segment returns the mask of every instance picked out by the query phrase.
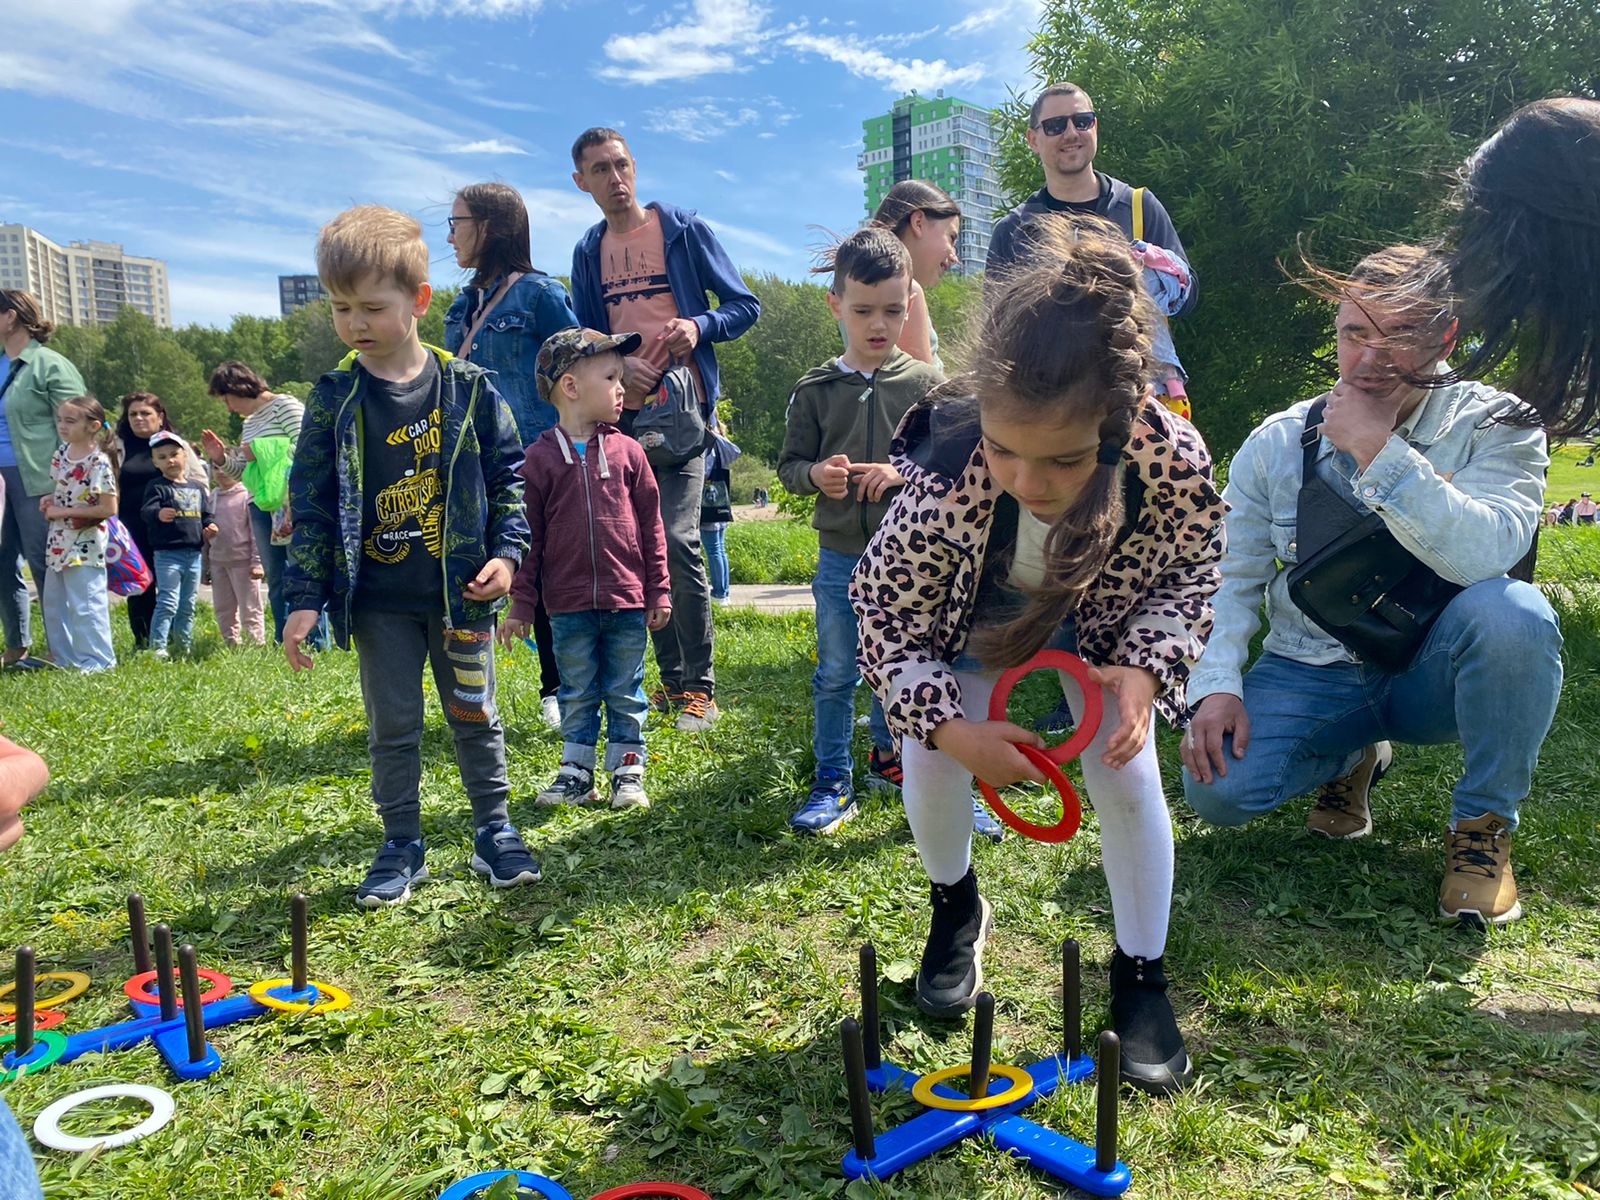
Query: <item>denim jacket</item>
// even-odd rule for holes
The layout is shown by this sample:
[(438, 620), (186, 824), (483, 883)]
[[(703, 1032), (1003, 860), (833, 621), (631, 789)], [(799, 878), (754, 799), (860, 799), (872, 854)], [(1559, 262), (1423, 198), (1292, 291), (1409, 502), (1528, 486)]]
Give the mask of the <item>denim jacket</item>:
[[(537, 356), (544, 341), (557, 331), (578, 325), (566, 290), (558, 280), (539, 271), (525, 275), (509, 288), (478, 332), (469, 360), (492, 373), (497, 390), (510, 406), (522, 445), (530, 445), (542, 432), (558, 423), (557, 409), (539, 396), (535, 371)], [(462, 341), (471, 316), (496, 288), (480, 289), (469, 285), (462, 288), (445, 317), (445, 347), (453, 354), (462, 354)]]
[[(704, 400), (709, 415), (719, 398), (719, 374), (713, 343), (736, 340), (754, 324), (760, 313), (760, 302), (749, 290), (708, 224), (691, 211), (652, 201), (661, 223), (669, 287), (681, 316), (693, 319), (701, 332), (693, 356), (706, 392)], [(574, 307), (581, 325), (606, 333), (613, 333), (601, 289), (600, 244), (607, 225), (603, 220), (587, 230), (575, 248), (571, 278)], [(719, 306), (712, 310), (706, 293), (715, 294)]]
[[(518, 566), (529, 549), (529, 532), (523, 505), (523, 485), (517, 470), (523, 459), (510, 413), (482, 369), (429, 346), (438, 357), (442, 373), (440, 471), (444, 505), (441, 602), (447, 627), (459, 628), (488, 617), (505, 606), (505, 599), (483, 602), (466, 599), (465, 587), (491, 558), (505, 557)], [(338, 644), (346, 645), (362, 550), (363, 488), (361, 404), (365, 373), (355, 369), (356, 353), (351, 351), (335, 370), (321, 377), (306, 403), (305, 422), (290, 474), (290, 499), (295, 526), (284, 578), (285, 608), (290, 611), (331, 607)]]
[[(1548, 456), (1543, 430), (1500, 424), (1491, 419), (1521, 405), (1516, 397), (1477, 383), (1459, 383), (1430, 391), (1407, 424), (1400, 426), (1364, 472), (1358, 472), (1353, 458), (1322, 439), (1316, 465), (1330, 483), (1346, 486), (1368, 511), (1378, 514), (1398, 541), (1442, 577), (1464, 586), (1501, 576), (1526, 554), (1541, 516)], [(1251, 639), (1260, 626), (1259, 609), (1265, 591), (1269, 629), (1263, 650), (1312, 665), (1354, 660), (1346, 648), (1309, 621), (1290, 599), (1286, 575), (1299, 559), (1296, 539), (1297, 499), (1302, 478), (1300, 438), (1311, 399), (1268, 418), (1251, 433), (1232, 461), (1225, 491), (1227, 544), (1211, 637), (1189, 683), (1188, 698), (1192, 705), (1214, 692), (1242, 696), (1242, 678)]]

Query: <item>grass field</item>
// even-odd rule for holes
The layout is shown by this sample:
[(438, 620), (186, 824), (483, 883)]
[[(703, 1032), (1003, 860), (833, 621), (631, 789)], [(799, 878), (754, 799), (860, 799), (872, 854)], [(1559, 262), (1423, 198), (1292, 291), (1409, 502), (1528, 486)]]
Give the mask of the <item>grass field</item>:
[[(698, 737), (651, 727), (650, 811), (537, 811), (527, 798), (557, 767), (558, 739), (539, 725), (532, 655), (508, 654), (501, 675), (517, 821), (546, 868), (541, 885), (496, 894), (466, 868), (471, 834), (434, 700), (425, 746), (425, 825), (434, 877), (407, 907), (369, 914), (354, 907), (351, 892), (377, 842), (354, 657), (330, 652), (310, 677), (293, 677), (272, 652), (222, 652), (208, 633), (198, 661), (163, 665), (139, 656), (104, 678), (0, 675), (4, 734), (40, 750), (56, 774), (19, 847), (0, 858), (0, 946), (33, 943), (45, 968), (90, 971), (93, 990), (68, 1006), (70, 1031), (119, 1020), (129, 963), (122, 903), (132, 889), (213, 967), (243, 982), (286, 974), (288, 896), (310, 895), (312, 973), (355, 994), (347, 1013), (257, 1021), (216, 1034), (225, 1069), (208, 1082), (177, 1086), (178, 1117), (153, 1139), (91, 1157), (42, 1156), (47, 1196), (91, 1200), (226, 1196), (372, 1200), (437, 1196), (448, 1181), (500, 1166), (554, 1175), (579, 1197), (644, 1177), (688, 1181), (718, 1196), (1042, 1199), (1066, 1194), (988, 1147), (966, 1143), (881, 1185), (844, 1184), (837, 1169), (849, 1136), (836, 1026), (855, 1006), (855, 949), (871, 938), (885, 967), (886, 1052), (923, 1070), (964, 1060), (971, 1027), (926, 1020), (911, 1005), (910, 981), (926, 927), (926, 886), (898, 805), (879, 799), (833, 840), (797, 841), (785, 824), (809, 774), (810, 618), (717, 612), (721, 726)], [(1178, 870), (1169, 958), (1177, 1007), (1203, 1080), (1172, 1101), (1127, 1096), (1121, 1128), (1136, 1197), (1574, 1197), (1600, 1190), (1600, 890), (1594, 865), (1600, 858), (1600, 606), (1579, 586), (1564, 592), (1568, 683), (1515, 850), (1527, 920), (1485, 936), (1432, 921), (1456, 750), (1407, 747), (1376, 795), (1377, 835), (1347, 846), (1307, 838), (1303, 802), (1239, 831), (1202, 828), (1176, 799)], [(1079, 837), (1059, 849), (1015, 839), (974, 852), (997, 922), (986, 971), (999, 1001), (997, 1062), (1028, 1063), (1053, 1049), (1057, 1014), (1048, 996), (1061, 937), (1084, 943), (1087, 1030), (1099, 1028), (1112, 931), (1092, 814)], [(4, 1094), (26, 1126), (52, 1099), (109, 1080), (173, 1085), (149, 1047), (75, 1062), (9, 1085)], [(1093, 1130), (1090, 1089), (1069, 1088), (1029, 1114), (1087, 1139)], [(69, 1133), (138, 1119), (115, 1106), (81, 1109)], [(1168, 794), (1178, 796), (1172, 735), (1162, 734)], [(898, 1101), (878, 1104), (878, 1129), (909, 1111)], [(1023, 707), (1045, 708), (1049, 691), (1034, 680)]]

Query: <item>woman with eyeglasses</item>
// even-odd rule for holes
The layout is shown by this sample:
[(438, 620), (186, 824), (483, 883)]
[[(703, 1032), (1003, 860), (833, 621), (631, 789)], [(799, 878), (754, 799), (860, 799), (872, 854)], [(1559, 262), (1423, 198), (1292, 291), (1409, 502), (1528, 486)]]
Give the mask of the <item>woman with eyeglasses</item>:
[(932, 324), (925, 293), (939, 282), (946, 271), (960, 264), (956, 249), (961, 215), (960, 206), (941, 188), (920, 180), (908, 180), (894, 185), (885, 196), (874, 215), (873, 222), (891, 230), (907, 248), (911, 258), (913, 281), (907, 316), (898, 347), (915, 358), (944, 370), (938, 351), (939, 337)]
[[(495, 372), (494, 382), (511, 409), (524, 447), (558, 422), (557, 409), (539, 395), (535, 368), (540, 347), (553, 333), (578, 325), (567, 291), (560, 281), (532, 267), (529, 216), (519, 192), (507, 185), (488, 181), (463, 187), (453, 199), (448, 238), (460, 267), (474, 272), (445, 316), (446, 348), (456, 355)], [(560, 714), (556, 696), (560, 682), (548, 617), (541, 603), (537, 608), (533, 625), (541, 669), (541, 716), (551, 727), (560, 727)]]

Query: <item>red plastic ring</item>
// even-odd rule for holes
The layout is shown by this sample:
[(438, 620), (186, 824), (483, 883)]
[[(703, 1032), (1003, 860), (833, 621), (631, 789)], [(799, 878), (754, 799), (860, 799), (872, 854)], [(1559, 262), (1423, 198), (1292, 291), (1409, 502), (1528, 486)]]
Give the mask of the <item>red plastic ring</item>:
[[(67, 1015), (63, 1009), (37, 1009), (35, 1013), (35, 1031), (51, 1030), (64, 1023)], [(0, 1024), (7, 1024), (14, 1023), (16, 1018), (14, 1013), (0, 1014)]]
[(1053, 825), (1043, 825), (1030, 822), (1014, 813), (1001, 799), (996, 789), (982, 780), (977, 781), (983, 797), (999, 818), (1017, 832), (1031, 839), (1048, 843), (1060, 843), (1070, 840), (1077, 832), (1081, 823), (1081, 803), (1072, 783), (1061, 771), (1058, 765), (1044, 752), (1030, 745), (1020, 744), (1016, 748), (1034, 762), (1056, 788), (1061, 797), (1063, 810), (1061, 820)]
[(713, 1200), (708, 1194), (694, 1187), (679, 1184), (659, 1182), (641, 1182), (613, 1188), (596, 1195), (591, 1200), (635, 1200), (646, 1197), (662, 1197), (677, 1200)]
[(1012, 690), (1026, 676), (1040, 670), (1053, 669), (1065, 671), (1077, 681), (1083, 693), (1084, 709), (1073, 736), (1064, 743), (1046, 752), (1054, 764), (1063, 765), (1079, 756), (1088, 746), (1098, 732), (1103, 716), (1102, 688), (1091, 679), (1088, 665), (1076, 655), (1062, 650), (1043, 650), (1026, 662), (1003, 673), (997, 683), (991, 697), (989, 719), (993, 721), (1006, 721), (1008, 704)]
[[(125, 994), (136, 1003), (159, 1004), (159, 995), (151, 993), (147, 988), (156, 981), (157, 972), (151, 971), (136, 975), (125, 982), (124, 987)], [(201, 994), (199, 1002), (203, 1005), (225, 997), (233, 988), (233, 980), (223, 973), (199, 968), (198, 975), (213, 986)], [(183, 1008), (182, 996), (176, 996), (174, 1001), (178, 1010)], [(178, 983), (174, 980), (175, 989)]]

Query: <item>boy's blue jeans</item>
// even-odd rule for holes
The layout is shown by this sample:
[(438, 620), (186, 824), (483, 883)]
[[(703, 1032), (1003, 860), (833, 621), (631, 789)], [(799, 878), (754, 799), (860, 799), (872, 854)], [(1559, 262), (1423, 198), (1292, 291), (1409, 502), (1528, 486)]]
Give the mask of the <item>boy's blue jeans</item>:
[(561, 684), (557, 697), (562, 715), (563, 759), (594, 771), (602, 702), (606, 713), (606, 772), (615, 771), (629, 752), (644, 758), (643, 724), (648, 708), (643, 689), (645, 653), (649, 641), (644, 609), (549, 614)]
[[(854, 774), (851, 747), (855, 716), (854, 692), (861, 679), (857, 662), (858, 640), (858, 619), (849, 597), (849, 584), (859, 557), (820, 548), (818, 568), (812, 584), (817, 636), (817, 669), (813, 677), (814, 751), (819, 776), (825, 770), (848, 780)], [(895, 746), (879, 700), (873, 695), (869, 717), (873, 747), (886, 753)]]
[(1348, 772), (1364, 746), (1384, 739), (1414, 744), (1461, 743), (1465, 769), (1454, 790), (1452, 822), (1494, 813), (1515, 829), (1520, 801), (1528, 794), (1540, 747), (1551, 725), (1562, 682), (1561, 637), (1555, 615), (1541, 593), (1529, 584), (1502, 578), (1479, 583), (1462, 591), (1437, 619), (1412, 665), (1394, 675), (1360, 663), (1310, 665), (1267, 653), (1243, 676), (1243, 699), (1251, 730), (1245, 758), (1232, 757), (1232, 735), (1223, 738), (1228, 774), (1205, 786), (1184, 771), (1185, 798), (1203, 819), (1219, 825), (1240, 825)]
[(201, 550), (197, 549), (155, 549), (153, 569), (158, 589), (155, 612), (152, 619), (149, 645), (152, 650), (166, 650), (170, 635), (181, 649), (187, 649), (191, 643), (196, 600), (202, 572)]

